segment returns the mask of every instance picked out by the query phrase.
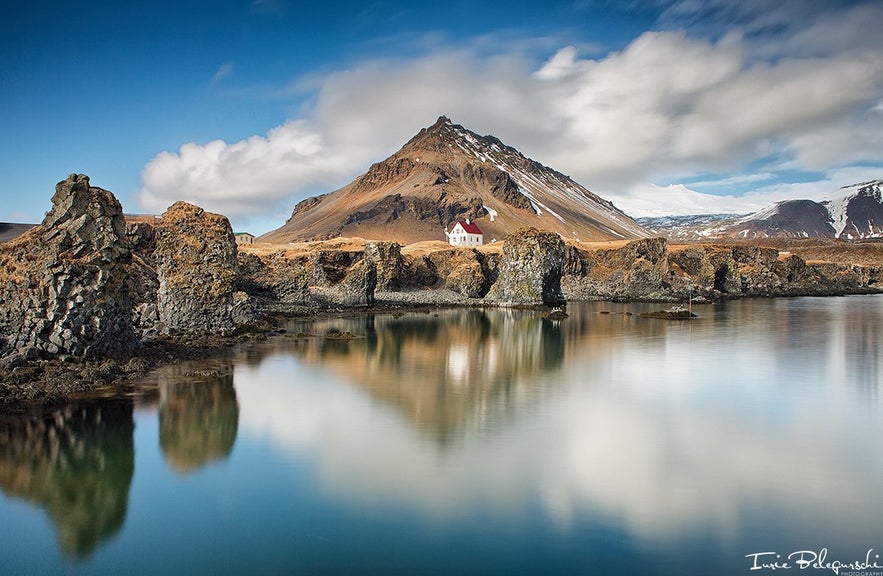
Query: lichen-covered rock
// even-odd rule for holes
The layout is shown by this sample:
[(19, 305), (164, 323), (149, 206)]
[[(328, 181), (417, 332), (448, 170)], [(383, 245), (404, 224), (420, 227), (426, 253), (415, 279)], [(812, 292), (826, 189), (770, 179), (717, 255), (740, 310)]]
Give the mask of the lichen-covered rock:
[(190, 334), (223, 333), (234, 328), (233, 315), (233, 293), (237, 272), (237, 248), (230, 224), (226, 217), (210, 213), (187, 202), (176, 202), (164, 214), (157, 230), (155, 257), (158, 277), (157, 305), (162, 333)]
[(667, 298), (675, 281), (669, 266), (667, 243), (664, 238), (650, 238), (633, 241), (619, 247), (590, 250), (581, 250), (575, 247), (568, 247), (567, 266), (568, 273), (562, 280), (563, 289), (568, 299), (579, 299), (654, 300)]
[(371, 259), (374, 263), (376, 269), (377, 279), (376, 290), (396, 290), (402, 286), (402, 264), (401, 245), (394, 242), (378, 242), (370, 242), (365, 247), (365, 257)]
[(126, 280), (131, 251), (125, 236), (125, 224), (120, 203), (110, 192), (90, 185), (88, 176), (72, 175), (57, 184), (52, 207), (42, 224), (12, 242), (0, 245), (0, 333), (5, 336), (0, 344), (0, 356), (29, 359), (58, 356), (89, 357), (130, 352), (137, 344), (132, 323), (132, 300)]
[(488, 291), (486, 278), (481, 263), (476, 259), (463, 259), (452, 268), (445, 281), (445, 287), (465, 296), (471, 298), (482, 298)]
[(237, 281), (238, 289), (246, 293), (253, 299), (266, 302), (273, 302), (281, 304), (308, 304), (311, 300), (307, 272), (300, 260), (287, 258), (281, 251), (261, 257), (255, 254), (239, 252), (238, 256), (239, 266), (239, 275)]
[(520, 229), (503, 240), (503, 254), (500, 262), (498, 276), (487, 297), (490, 301), (505, 305), (556, 305), (566, 302), (560, 286), (565, 254), (565, 244), (558, 234), (532, 229)]
[(732, 253), (741, 282), (741, 294), (751, 296), (773, 296), (780, 285), (774, 272), (778, 257), (778, 250), (774, 248), (751, 246), (737, 246), (732, 249)]
[(329, 303), (345, 306), (367, 306), (375, 303), (375, 291), (377, 283), (377, 270), (373, 261), (369, 259), (363, 259), (358, 261), (349, 268), (341, 281), (335, 284), (325, 293)]

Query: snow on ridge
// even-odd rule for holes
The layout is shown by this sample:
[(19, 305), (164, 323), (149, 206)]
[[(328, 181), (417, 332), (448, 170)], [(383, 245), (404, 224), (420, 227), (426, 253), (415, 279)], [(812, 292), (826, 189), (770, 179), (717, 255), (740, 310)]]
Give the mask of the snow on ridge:
[(527, 197), (538, 216), (547, 213), (566, 225), (566, 218), (549, 208), (548, 200), (568, 201), (589, 211), (597, 214), (618, 226), (639, 235), (647, 234), (643, 228), (608, 200), (598, 197), (564, 175), (545, 167), (543, 171), (534, 173), (531, 169), (532, 164), (542, 165), (527, 158), (517, 150), (508, 148), (493, 142), (489, 144), (480, 137), (464, 128), (454, 125), (453, 132), (455, 137), (454, 141), (461, 150), (483, 162), (489, 162), (498, 169), (508, 173), (517, 185), (521, 193)]
[[(867, 192), (879, 202), (883, 202), (883, 194), (881, 194), (881, 186), (883, 186), (883, 180), (873, 180), (842, 187), (837, 191), (825, 196), (821, 202), (827, 209), (832, 219), (835, 230), (835, 237), (840, 237), (845, 233), (848, 226), (848, 218), (847, 211), (850, 201), (863, 192)], [(866, 234), (856, 229), (859, 237), (876, 237), (872, 229)], [(852, 234), (846, 234), (847, 238), (852, 238)]]

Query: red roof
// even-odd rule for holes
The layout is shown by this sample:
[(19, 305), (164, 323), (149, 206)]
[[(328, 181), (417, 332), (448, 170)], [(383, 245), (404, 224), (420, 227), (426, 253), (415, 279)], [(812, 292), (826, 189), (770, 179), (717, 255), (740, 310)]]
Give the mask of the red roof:
[(475, 223), (468, 223), (462, 220), (458, 220), (457, 223), (463, 228), (466, 233), (470, 234), (474, 234), (483, 235), (483, 233)]

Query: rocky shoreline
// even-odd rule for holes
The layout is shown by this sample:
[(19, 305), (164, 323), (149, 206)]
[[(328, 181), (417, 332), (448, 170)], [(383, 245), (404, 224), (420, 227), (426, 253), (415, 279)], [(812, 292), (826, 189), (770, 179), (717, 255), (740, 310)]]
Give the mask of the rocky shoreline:
[(147, 370), (166, 362), (210, 356), (273, 333), (280, 318), (446, 306), (556, 307), (575, 300), (710, 301), (730, 298), (879, 293), (883, 244), (865, 244), (859, 250), (845, 241), (828, 261), (818, 261), (783, 247), (739, 243), (672, 245), (660, 238), (590, 244), (566, 241), (554, 233), (522, 228), (498, 243), (478, 248), (459, 248), (435, 241), (403, 246), (393, 242), (342, 239), (294, 244), (237, 246), (228, 219), (180, 201), (169, 208), (158, 223), (126, 223), (121, 206), (110, 192), (91, 186), (85, 175), (72, 175), (58, 184), (45, 222), (12, 241), (0, 244), (0, 405), (59, 402), (78, 395), (126, 393)]

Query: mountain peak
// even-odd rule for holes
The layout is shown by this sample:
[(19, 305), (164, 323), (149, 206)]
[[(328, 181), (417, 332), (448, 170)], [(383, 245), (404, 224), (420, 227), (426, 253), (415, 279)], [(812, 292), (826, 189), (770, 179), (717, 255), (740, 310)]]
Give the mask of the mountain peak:
[(488, 239), (501, 238), (519, 228), (530, 226), (556, 232), (565, 237), (581, 240), (602, 240), (643, 237), (648, 232), (607, 201), (600, 198), (566, 176), (531, 159), (492, 136), (481, 136), (441, 115), (431, 126), (422, 129), (392, 156), (371, 166), (366, 173), (339, 190), (298, 204), (289, 220), (282, 228), (267, 235), (264, 240), (285, 242), (341, 236), (351, 236), (408, 243), (431, 239), (444, 240), (444, 228), (459, 219), (478, 220)]
[(399, 153), (410, 150), (423, 150), (439, 152), (443, 152), (454, 142), (462, 138), (462, 134), (470, 132), (460, 125), (455, 124), (446, 116), (443, 115), (438, 117), (435, 123), (428, 127), (422, 129), (410, 140), (403, 146)]

